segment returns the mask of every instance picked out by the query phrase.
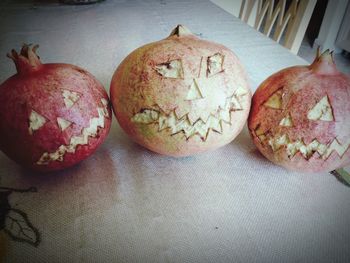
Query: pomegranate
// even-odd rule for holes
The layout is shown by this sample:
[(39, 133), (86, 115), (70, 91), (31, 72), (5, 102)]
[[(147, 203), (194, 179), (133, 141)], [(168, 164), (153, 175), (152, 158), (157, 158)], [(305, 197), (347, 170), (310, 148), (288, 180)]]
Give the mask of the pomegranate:
[(284, 69), (274, 74), (268, 78), (259, 86), (252, 99), (252, 107), (248, 122), (249, 129), (254, 142), (262, 154), (273, 162), (290, 169), (305, 172), (330, 171), (345, 166), (350, 163), (350, 78), (337, 70), (333, 60), (332, 53), (327, 50), (322, 54), (317, 53), (317, 57), (310, 66), (296, 66)]
[(178, 25), (167, 38), (141, 47), (129, 54), (119, 66), (114, 74), (111, 84), (110, 91), (112, 105), (116, 116), (121, 126), (130, 137), (138, 143), (151, 150), (159, 153), (174, 156), (185, 156), (220, 147), (232, 141), (241, 130), (249, 114), (251, 95), (244, 70), (237, 57), (227, 48), (222, 45), (199, 39), (184, 26)]
[(14, 61), (18, 72), (0, 85), (0, 149), (13, 160), (26, 167), (40, 171), (50, 171), (62, 169), (74, 165), (91, 155), (107, 136), (111, 123), (111, 111), (108, 96), (102, 85), (88, 72), (76, 66), (67, 64), (42, 64), (36, 54), (37, 46), (24, 45), (19, 55), (14, 49), (8, 56)]

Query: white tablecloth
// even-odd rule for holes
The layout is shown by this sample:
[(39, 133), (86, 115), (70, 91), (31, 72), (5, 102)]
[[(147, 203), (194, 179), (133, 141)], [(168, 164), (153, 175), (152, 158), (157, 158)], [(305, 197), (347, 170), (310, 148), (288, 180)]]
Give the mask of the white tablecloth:
[[(157, 155), (135, 144), (123, 133), (114, 118), (113, 126), (108, 138), (93, 156), (75, 167), (58, 173), (42, 175), (24, 170), (0, 152), (0, 186), (21, 189), (36, 187), (36, 192), (12, 192), (1, 200), (7, 200), (12, 208), (23, 212), (32, 226), (28, 233), (38, 246), (11, 238), (4, 228), (0, 229), (0, 256), (7, 262), (350, 262), (350, 190), (328, 173), (306, 174), (291, 172), (274, 165), (260, 155), (251, 141), (246, 129), (230, 144), (216, 151), (192, 157), (178, 159)], [(140, 45), (166, 37), (177, 24), (184, 24), (203, 38), (224, 44), (237, 54), (247, 69), (253, 92), (261, 81), (274, 72), (287, 66), (307, 63), (208, 1), (202, 0), (168, 0), (138, 1), (108, 0), (95, 5), (83, 6), (63, 6), (51, 2), (34, 4), (28, 1), (6, 1), (0, 2), (0, 83), (15, 73), (15, 66), (4, 55), (13, 48), (19, 49), (22, 43), (40, 43), (39, 54), (43, 62), (62, 62), (75, 64), (84, 67), (97, 77), (108, 90), (111, 77), (116, 67), (127, 54)]]

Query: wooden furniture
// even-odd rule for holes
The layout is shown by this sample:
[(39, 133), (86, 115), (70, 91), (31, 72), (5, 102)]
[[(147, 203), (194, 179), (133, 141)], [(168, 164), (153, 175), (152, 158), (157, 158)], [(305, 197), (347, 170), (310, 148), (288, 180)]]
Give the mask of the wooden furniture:
[[(240, 2), (240, 7), (238, 17), (251, 26), (265, 34), (289, 49), (295, 54), (297, 54), (313, 11), (316, 4), (317, 0), (294, 0), (290, 1), (284, 0), (243, 0), (239, 1), (234, 1), (237, 7), (237, 2)], [(234, 14), (237, 14), (237, 10), (233, 10), (234, 7), (229, 2), (233, 1), (213, 0), (213, 2)]]

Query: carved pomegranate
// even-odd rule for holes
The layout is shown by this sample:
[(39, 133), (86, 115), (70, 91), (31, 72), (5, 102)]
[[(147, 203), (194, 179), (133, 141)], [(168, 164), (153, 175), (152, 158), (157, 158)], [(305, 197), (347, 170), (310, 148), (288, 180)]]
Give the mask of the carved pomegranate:
[(228, 48), (215, 43), (199, 39), (183, 26), (178, 25), (166, 39), (146, 45), (137, 49), (127, 56), (115, 72), (111, 84), (111, 99), (114, 111), (121, 126), (132, 139), (147, 148), (159, 153), (174, 156), (185, 156), (220, 147), (232, 141), (241, 130), (249, 114), (251, 96), (244, 70), (237, 58)]
[(38, 171), (49, 171), (62, 169), (74, 165), (91, 155), (107, 136), (111, 123), (111, 111), (107, 94), (102, 86), (91, 74), (80, 68), (69, 64), (42, 64), (35, 52), (38, 46), (33, 47), (24, 45), (19, 55), (14, 49), (8, 56), (16, 63), (17, 73), (5, 81), (0, 87), (0, 149), (12, 159), (20, 164)]
[(349, 77), (337, 71), (331, 53), (327, 51), (321, 55), (317, 54), (316, 60), (309, 66), (296, 66), (282, 70), (274, 74), (264, 81), (257, 90), (253, 97), (251, 111), (248, 124), (254, 142), (263, 155), (273, 162), (290, 169), (307, 172), (330, 171), (345, 166), (350, 163), (350, 81)]

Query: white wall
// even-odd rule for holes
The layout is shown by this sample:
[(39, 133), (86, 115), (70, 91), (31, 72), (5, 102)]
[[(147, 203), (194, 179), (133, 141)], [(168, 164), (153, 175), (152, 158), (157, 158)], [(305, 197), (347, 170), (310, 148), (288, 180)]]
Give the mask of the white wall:
[(327, 49), (337, 50), (335, 51), (339, 52), (340, 50), (336, 48), (335, 43), (345, 12), (349, 0), (329, 0), (325, 14), (322, 23), (319, 34), (317, 38), (314, 43), (315, 46), (320, 46), (322, 50)]

